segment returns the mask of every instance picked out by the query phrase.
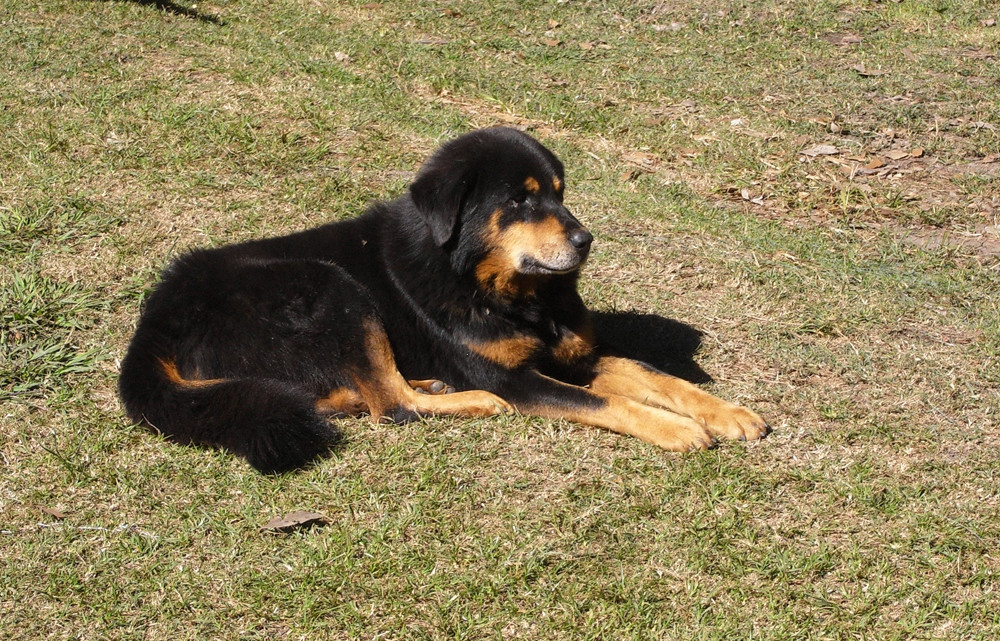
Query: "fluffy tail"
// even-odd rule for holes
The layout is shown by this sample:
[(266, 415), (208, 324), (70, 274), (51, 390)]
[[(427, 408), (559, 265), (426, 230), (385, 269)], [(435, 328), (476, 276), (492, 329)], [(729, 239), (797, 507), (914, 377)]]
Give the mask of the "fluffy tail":
[(316, 412), (313, 399), (301, 390), (284, 382), (265, 379), (224, 379), (212, 381), (185, 381), (178, 376), (171, 363), (160, 360), (152, 349), (144, 349), (137, 336), (122, 363), (119, 381), (119, 392), (128, 416), (137, 423), (145, 425), (177, 442), (222, 448), (244, 457), (254, 468), (264, 473), (279, 473), (302, 467), (328, 451), (340, 440), (338, 432)]

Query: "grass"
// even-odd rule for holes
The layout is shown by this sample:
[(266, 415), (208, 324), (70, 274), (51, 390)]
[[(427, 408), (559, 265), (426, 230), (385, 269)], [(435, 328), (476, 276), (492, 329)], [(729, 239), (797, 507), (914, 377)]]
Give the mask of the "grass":
[[(1000, 264), (988, 234), (998, 225), (1000, 126), (1000, 15), (988, 0), (576, 2), (161, 2), (21, 0), (0, 9), (0, 71), (8, 81), (0, 101), (0, 460), (0, 636), (11, 639), (311, 638), (522, 639), (993, 639), (1000, 634), (998, 585), (1000, 406)], [(694, 455), (666, 455), (641, 443), (564, 423), (517, 417), (478, 421), (434, 420), (398, 427), (345, 419), (346, 448), (314, 468), (292, 476), (261, 477), (227, 454), (175, 447), (126, 422), (115, 397), (116, 367), (157, 270), (181, 250), (294, 230), (358, 213), (369, 200), (400, 194), (421, 159), (444, 138), (493, 123), (527, 127), (559, 153), (568, 166), (568, 202), (598, 237), (582, 290), (595, 309), (659, 314), (702, 331), (696, 363), (714, 378), (711, 390), (754, 407), (777, 428), (766, 441)], [(298, 509), (322, 512), (328, 526), (282, 535), (261, 531), (267, 520)], [(801, 153), (820, 144), (837, 148), (832, 156)], [(945, 240), (932, 247), (915, 242), (929, 233)]]

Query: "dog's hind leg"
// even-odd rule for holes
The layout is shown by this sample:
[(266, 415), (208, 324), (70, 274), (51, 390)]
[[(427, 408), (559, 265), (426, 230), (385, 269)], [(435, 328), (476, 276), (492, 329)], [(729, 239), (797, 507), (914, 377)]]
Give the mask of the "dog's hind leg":
[(454, 388), (441, 380), (433, 379), (428, 379), (424, 380), (407, 380), (408, 385), (419, 393), (432, 394), (448, 394), (456, 392)]
[(325, 396), (317, 400), (315, 406), (317, 413), (324, 415), (343, 416), (355, 416), (368, 411), (368, 407), (364, 400), (357, 391), (347, 388), (336, 388)]
[[(363, 367), (353, 367), (353, 384), (374, 419), (387, 419), (393, 422), (407, 422), (423, 415), (487, 416), (512, 410), (511, 406), (501, 398), (489, 392), (477, 390), (448, 393), (422, 393), (409, 384), (397, 368), (390, 343), (382, 325), (376, 319), (366, 319), (363, 325), (366, 361)], [(431, 386), (434, 381), (413, 381), (419, 389), (421, 382)]]

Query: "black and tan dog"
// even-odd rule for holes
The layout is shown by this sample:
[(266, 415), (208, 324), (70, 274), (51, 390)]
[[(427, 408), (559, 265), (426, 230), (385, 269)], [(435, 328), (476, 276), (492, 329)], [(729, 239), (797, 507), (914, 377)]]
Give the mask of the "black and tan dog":
[(129, 416), (176, 441), (221, 447), (243, 456), (260, 471), (275, 472), (301, 467), (330, 448), (338, 437), (323, 413), (368, 414), (401, 423), (423, 415), (483, 416), (508, 411), (569, 420), (632, 435), (670, 451), (712, 447), (717, 437), (758, 440), (769, 430), (760, 417), (642, 363), (603, 353), (576, 285), (593, 237), (563, 205), (564, 175), (560, 160), (531, 137), (511, 128), (475, 130), (444, 145), (421, 169), (407, 194), (394, 201), (376, 204), (360, 217), (286, 236), (188, 253), (171, 264), (148, 301), (121, 368), (120, 393)]

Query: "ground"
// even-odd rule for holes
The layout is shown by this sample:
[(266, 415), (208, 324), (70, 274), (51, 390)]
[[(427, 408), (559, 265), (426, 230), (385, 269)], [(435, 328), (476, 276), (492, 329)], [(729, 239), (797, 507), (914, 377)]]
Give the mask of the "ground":
[[(489, 2), (151, 1), (19, 0), (0, 9), (0, 426), (0, 635), (10, 639), (380, 638), (993, 639), (998, 635), (1000, 407), (1000, 10), (989, 0), (771, 0)], [(400, 194), (421, 160), (442, 141), (471, 128), (496, 124), (524, 127), (554, 149), (567, 165), (567, 204), (597, 237), (581, 288), (590, 304), (613, 322), (639, 319), (651, 353), (698, 377), (707, 390), (755, 408), (776, 428), (767, 440), (690, 455), (668, 455), (640, 442), (570, 424), (519, 417), (474, 420), (430, 419), (400, 427), (343, 419), (347, 443), (333, 457), (300, 474), (265, 478), (229, 454), (173, 446), (126, 422), (114, 393), (117, 367), (143, 300), (166, 261), (186, 249), (287, 232), (356, 214), (371, 200)], [(301, 509), (324, 518), (279, 530), (267, 523)]]

